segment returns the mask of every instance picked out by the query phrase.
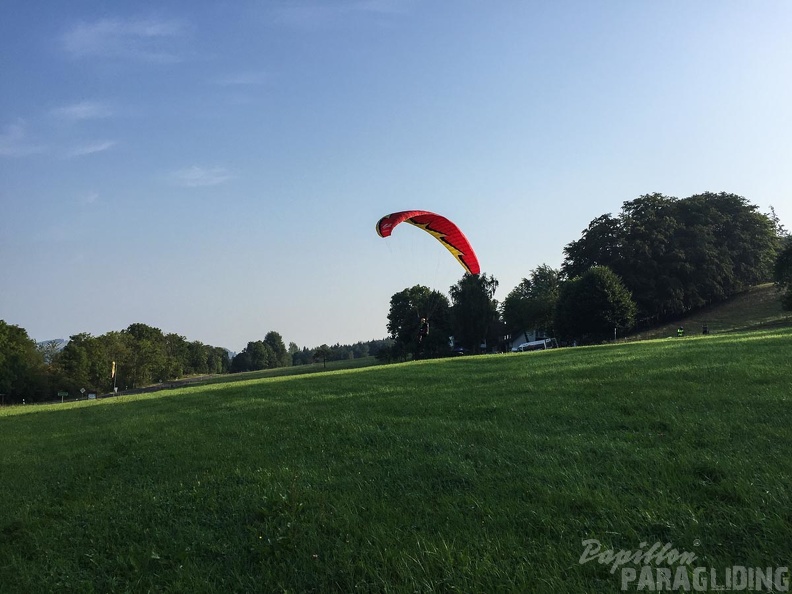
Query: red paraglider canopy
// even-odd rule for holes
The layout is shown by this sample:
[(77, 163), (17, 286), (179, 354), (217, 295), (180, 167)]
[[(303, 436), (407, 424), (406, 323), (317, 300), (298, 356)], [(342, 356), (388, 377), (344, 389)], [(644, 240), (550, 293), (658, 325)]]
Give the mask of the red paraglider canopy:
[(376, 226), (377, 233), (382, 237), (389, 237), (394, 227), (403, 222), (409, 223), (424, 230), (432, 235), (446, 247), (469, 274), (480, 274), (480, 268), (478, 260), (468, 240), (458, 227), (454, 223), (442, 216), (428, 211), (420, 210), (411, 210), (393, 213), (380, 219)]

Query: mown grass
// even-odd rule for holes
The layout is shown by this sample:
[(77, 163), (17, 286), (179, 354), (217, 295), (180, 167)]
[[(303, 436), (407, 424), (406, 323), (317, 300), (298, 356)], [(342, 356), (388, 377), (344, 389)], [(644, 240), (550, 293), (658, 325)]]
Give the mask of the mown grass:
[(606, 548), (635, 550), (643, 542), (661, 542), (697, 554), (697, 566), (789, 566), (792, 543), (792, 443), (789, 359), (792, 330), (782, 330), (434, 361), (214, 385), (76, 404), (7, 408), (0, 412), (0, 590), (11, 592), (311, 592), (491, 592), (618, 592), (620, 575), (599, 562), (579, 563), (584, 539), (595, 538)]

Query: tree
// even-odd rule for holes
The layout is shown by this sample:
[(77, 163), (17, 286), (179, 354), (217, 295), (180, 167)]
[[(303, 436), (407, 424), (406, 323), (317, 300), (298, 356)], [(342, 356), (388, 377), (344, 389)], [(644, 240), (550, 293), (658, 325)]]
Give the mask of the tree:
[(330, 358), (331, 354), (331, 348), (326, 344), (324, 344), (319, 347), (313, 352), (313, 360), (316, 362), (322, 361), (325, 368), (326, 368), (326, 361)]
[(45, 398), (47, 387), (43, 357), (37, 348), (35, 341), (28, 336), (27, 331), (18, 326), (8, 324), (0, 319), (0, 392), (4, 403), (37, 401)]
[(565, 259), (561, 269), (565, 277), (572, 278), (583, 275), (589, 268), (599, 265), (610, 266), (621, 259), (622, 233), (622, 222), (620, 218), (614, 218), (608, 213), (593, 220), (583, 233), (581, 239), (570, 243), (564, 249)]
[(276, 367), (289, 366), (291, 365), (291, 357), (288, 352), (281, 336), (278, 332), (270, 331), (265, 336), (264, 341), (271, 349), (274, 355), (274, 361)]
[(231, 372), (234, 373), (246, 372), (251, 370), (251, 359), (250, 355), (247, 351), (247, 349), (243, 349), (243, 350), (235, 355), (232, 360), (231, 367)]
[(493, 298), (499, 282), (493, 276), (465, 274), (459, 282), (450, 288), (451, 308), (453, 319), (454, 336), (462, 346), (475, 352), (479, 352), (482, 344), (497, 344), (497, 338), (498, 304)]
[(134, 323), (122, 332), (130, 338), (132, 346), (130, 354), (132, 359), (130, 385), (136, 387), (150, 385), (168, 377), (168, 368), (165, 345), (165, 338), (161, 330), (141, 323)]
[(518, 286), (514, 288), (505, 299), (501, 307), (503, 319), (509, 331), (513, 333), (527, 332), (534, 329), (542, 330), (548, 333), (552, 333), (552, 329), (556, 304), (558, 297), (561, 280), (561, 272), (543, 264), (531, 272), (530, 279), (524, 278)]
[(222, 374), (230, 372), (230, 361), (229, 352), (224, 348), (207, 346), (205, 347), (208, 351), (208, 360), (207, 358), (208, 373), (215, 374)]
[[(101, 370), (100, 375), (101, 380), (97, 388), (109, 393), (115, 386), (122, 390), (131, 386), (133, 381), (136, 358), (135, 354), (135, 338), (127, 332), (111, 331), (97, 338), (102, 356), (102, 360), (97, 364)], [(112, 375), (114, 361), (116, 374), (114, 379)]]
[(782, 293), (782, 307), (786, 310), (792, 310), (792, 239), (787, 237), (783, 242), (783, 246), (780, 251), (775, 263), (774, 270), (774, 280), (777, 286)]
[(209, 351), (207, 347), (199, 341), (194, 341), (186, 344), (186, 358), (182, 360), (185, 362), (184, 368), (187, 373), (194, 374), (204, 374), (209, 373)]
[(68, 343), (56, 357), (55, 362), (62, 373), (66, 385), (61, 386), (71, 392), (84, 388), (93, 388), (91, 377), (91, 363), (89, 357), (89, 345), (94, 339), (89, 333), (81, 333), (70, 337)]
[(438, 356), (449, 352), (448, 339), (451, 329), (448, 299), (440, 293), (420, 284), (395, 294), (391, 297), (387, 328), (390, 335), (399, 346), (391, 352), (405, 359), (410, 355), (415, 355), (418, 349), (418, 333), (422, 317), (427, 318), (430, 326), (429, 336), (421, 343), (421, 356)]
[(752, 285), (769, 279), (772, 272), (772, 263), (778, 248), (779, 225), (740, 196), (724, 193), (704, 193), (681, 200), (654, 193), (624, 203), (617, 219), (607, 214), (593, 221), (580, 239), (566, 246), (562, 269), (569, 278), (580, 276), (592, 266), (606, 265), (618, 275), (633, 294), (641, 318), (647, 320), (668, 319), (700, 307), (723, 300)]
[(778, 217), (774, 207), (771, 204), (770, 208), (770, 212), (766, 215), (770, 220), (774, 230), (775, 234), (778, 238), (782, 240), (789, 237), (789, 233), (781, 222), (779, 217)]
[(564, 283), (561, 288), (556, 310), (556, 329), (560, 336), (568, 340), (575, 340), (581, 343), (595, 343), (611, 338), (615, 328), (626, 330), (635, 325), (636, 305), (620, 278), (607, 267), (597, 266), (590, 269), (581, 276)]
[(679, 265), (685, 258), (674, 239), (680, 225), (675, 208), (676, 199), (654, 193), (624, 203), (621, 214), (622, 228), (622, 244), (620, 248), (620, 258), (613, 261), (608, 267), (620, 276), (633, 294), (636, 301), (647, 316), (654, 315), (663, 318), (684, 312), (683, 289), (679, 273)]

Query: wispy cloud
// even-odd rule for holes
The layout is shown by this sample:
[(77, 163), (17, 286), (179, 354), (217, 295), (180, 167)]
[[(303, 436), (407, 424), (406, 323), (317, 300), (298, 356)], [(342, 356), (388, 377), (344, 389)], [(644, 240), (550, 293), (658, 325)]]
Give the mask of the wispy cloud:
[(108, 106), (102, 103), (94, 101), (84, 101), (77, 103), (64, 106), (51, 110), (50, 114), (58, 118), (66, 120), (74, 121), (106, 118), (113, 115), (113, 110)]
[(233, 179), (234, 176), (227, 169), (222, 167), (210, 168), (204, 168), (193, 165), (193, 166), (175, 171), (170, 174), (170, 179), (173, 184), (182, 187), (203, 187), (219, 185)]
[(63, 47), (68, 54), (75, 58), (93, 57), (134, 59), (149, 62), (172, 63), (182, 61), (175, 43), (185, 35), (186, 29), (183, 23), (173, 20), (147, 19), (103, 19), (92, 22), (81, 22), (74, 25), (64, 33), (61, 39)]
[(28, 137), (26, 126), (24, 122), (20, 120), (5, 127), (0, 134), (0, 156), (13, 157), (18, 157), (41, 153), (47, 151), (46, 147), (31, 141)]
[(66, 155), (69, 158), (74, 158), (88, 155), (106, 151), (113, 147), (118, 143), (115, 141), (96, 141), (76, 146), (68, 151)]
[(77, 199), (78, 203), (83, 206), (87, 206), (98, 202), (100, 197), (97, 192), (90, 192), (79, 195)]

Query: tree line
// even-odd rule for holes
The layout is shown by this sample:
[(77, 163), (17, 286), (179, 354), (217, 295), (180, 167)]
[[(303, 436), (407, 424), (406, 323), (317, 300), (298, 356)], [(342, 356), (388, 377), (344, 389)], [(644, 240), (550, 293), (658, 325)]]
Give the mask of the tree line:
[(233, 373), (376, 355), (382, 346), (389, 344), (389, 340), (362, 342), (351, 345), (320, 346), (315, 349), (300, 349), (292, 342), (287, 349), (281, 335), (274, 331), (268, 332), (262, 341), (250, 341), (242, 352), (233, 355), (225, 348), (208, 345), (140, 323), (134, 323), (124, 330), (109, 332), (100, 336), (82, 333), (71, 336), (64, 347), (59, 340), (36, 343), (23, 328), (0, 321), (0, 404), (29, 403), (54, 399), (60, 393), (68, 394), (69, 398), (80, 397), (83, 391), (103, 394), (139, 388), (188, 376)]
[[(792, 241), (774, 212), (763, 214), (743, 197), (725, 193), (704, 193), (681, 199), (654, 193), (624, 203), (618, 216), (606, 214), (592, 220), (579, 239), (565, 245), (563, 265), (557, 270), (543, 264), (533, 270), (500, 304), (493, 296), (498, 283), (495, 277), (466, 275), (449, 290), (449, 297), (419, 285), (393, 295), (388, 316), (388, 330), (395, 343), (387, 353), (394, 361), (411, 357), (450, 355), (455, 349), (466, 351), (497, 350), (510, 346), (510, 339), (528, 331), (557, 338), (564, 344), (592, 344), (641, 327), (648, 327), (680, 317), (702, 307), (721, 302), (755, 284), (773, 279), (784, 293), (782, 303), (792, 310)], [(418, 341), (418, 327), (422, 316), (430, 317), (433, 337), (426, 341)]]

